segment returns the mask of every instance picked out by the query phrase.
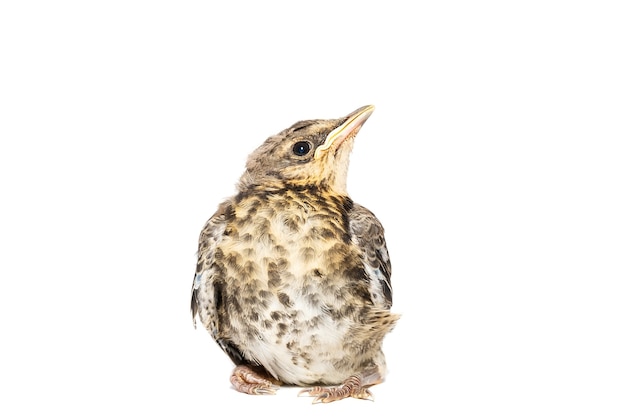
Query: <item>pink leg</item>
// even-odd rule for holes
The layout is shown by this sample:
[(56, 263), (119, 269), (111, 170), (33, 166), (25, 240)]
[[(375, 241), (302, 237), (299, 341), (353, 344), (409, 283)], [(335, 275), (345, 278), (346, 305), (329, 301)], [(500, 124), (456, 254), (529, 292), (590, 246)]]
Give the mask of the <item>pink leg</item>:
[(230, 380), (235, 389), (240, 392), (252, 395), (275, 394), (277, 389), (276, 384), (278, 382), (253, 370), (251, 367), (244, 365), (239, 365), (234, 369)]
[(300, 391), (299, 395), (305, 394), (314, 397), (313, 403), (327, 403), (350, 397), (361, 399), (372, 399), (372, 395), (368, 388), (382, 382), (382, 378), (377, 368), (371, 368), (361, 373), (353, 375), (346, 379), (342, 384), (335, 386), (318, 386), (304, 389)]

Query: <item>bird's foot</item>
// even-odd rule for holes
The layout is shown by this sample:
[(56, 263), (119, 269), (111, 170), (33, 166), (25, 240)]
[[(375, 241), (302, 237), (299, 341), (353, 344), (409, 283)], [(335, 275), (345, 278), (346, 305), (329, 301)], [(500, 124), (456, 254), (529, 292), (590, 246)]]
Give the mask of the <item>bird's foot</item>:
[(278, 381), (261, 374), (250, 367), (245, 365), (239, 365), (234, 369), (230, 380), (235, 389), (240, 392), (252, 395), (276, 394)]
[(342, 384), (335, 386), (318, 386), (304, 389), (300, 391), (299, 396), (305, 394), (314, 398), (313, 403), (327, 403), (350, 397), (361, 399), (366, 399), (373, 400), (373, 397), (368, 388), (374, 384), (364, 385), (362, 375), (354, 375), (346, 379)]

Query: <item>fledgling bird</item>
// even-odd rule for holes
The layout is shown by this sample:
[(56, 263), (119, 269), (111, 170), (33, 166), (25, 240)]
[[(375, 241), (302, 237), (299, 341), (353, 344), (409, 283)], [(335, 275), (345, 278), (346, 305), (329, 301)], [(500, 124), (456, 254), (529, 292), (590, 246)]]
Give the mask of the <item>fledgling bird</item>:
[(382, 349), (383, 338), (394, 326), (399, 316), (390, 312), (392, 303), (391, 266), (381, 223), (368, 209), (353, 202), (347, 194), (346, 184), (350, 154), (356, 134), (374, 110), (372, 105), (362, 107), (340, 119), (300, 121), (268, 139), (250, 155), (237, 187), (237, 194), (223, 202), (205, 225), (200, 235), (197, 268), (192, 290), (191, 309), (194, 322), (197, 315), (211, 335), (236, 365), (230, 380), (236, 390), (249, 394), (273, 394), (280, 384), (303, 386), (301, 393), (313, 396), (315, 402), (329, 402), (349, 397), (365, 399), (372, 397), (368, 387), (382, 382), (386, 372), (385, 358)]

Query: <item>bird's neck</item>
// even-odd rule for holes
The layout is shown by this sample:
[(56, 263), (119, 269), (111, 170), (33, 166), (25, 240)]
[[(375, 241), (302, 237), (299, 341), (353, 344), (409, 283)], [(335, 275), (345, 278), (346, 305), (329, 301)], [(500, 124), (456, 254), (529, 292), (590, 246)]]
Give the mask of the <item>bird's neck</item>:
[(262, 193), (278, 193), (289, 190), (294, 191), (306, 191), (314, 193), (320, 193), (330, 195), (349, 197), (344, 183), (343, 185), (338, 187), (335, 183), (331, 183), (327, 181), (313, 183), (309, 181), (276, 181), (268, 181), (266, 180), (261, 183), (257, 183), (253, 182), (247, 183), (240, 182), (237, 187), (239, 192), (243, 194)]
[(283, 182), (274, 184), (251, 184), (243, 189), (239, 189), (238, 200), (244, 199), (249, 196), (293, 195), (306, 195), (320, 200), (329, 199), (340, 201), (351, 200), (347, 193), (337, 190), (324, 184), (311, 184), (287, 183)]

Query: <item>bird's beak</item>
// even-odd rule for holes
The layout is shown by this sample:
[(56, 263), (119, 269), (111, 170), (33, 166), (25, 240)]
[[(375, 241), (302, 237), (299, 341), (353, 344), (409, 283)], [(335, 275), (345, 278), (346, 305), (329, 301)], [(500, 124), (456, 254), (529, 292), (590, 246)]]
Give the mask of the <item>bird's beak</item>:
[(342, 142), (348, 138), (353, 137), (357, 134), (361, 127), (373, 112), (375, 108), (373, 105), (369, 105), (360, 108), (346, 116), (345, 121), (339, 126), (329, 133), (324, 143), (316, 149), (314, 156), (315, 159), (319, 158), (322, 153), (326, 152), (329, 148), (339, 146)]

